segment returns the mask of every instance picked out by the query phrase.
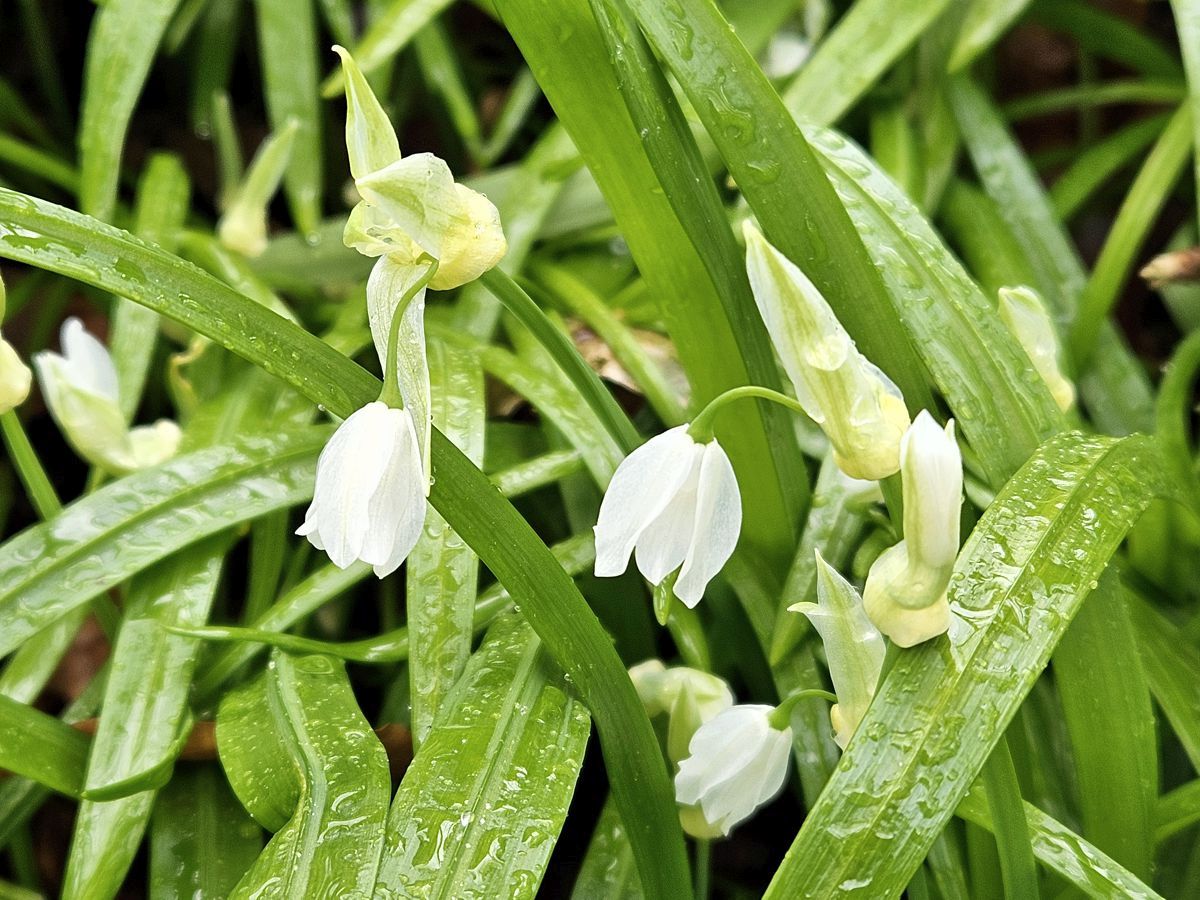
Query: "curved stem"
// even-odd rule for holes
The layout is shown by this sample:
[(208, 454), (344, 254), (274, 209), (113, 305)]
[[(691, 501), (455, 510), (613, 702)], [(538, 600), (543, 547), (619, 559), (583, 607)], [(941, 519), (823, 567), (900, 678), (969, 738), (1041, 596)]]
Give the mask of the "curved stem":
[(403, 408), (404, 404), (398, 384), (398, 352), (399, 330), (408, 307), (419, 293), (426, 288), (438, 270), (438, 261), (424, 253), (416, 262), (428, 261), (428, 266), (425, 272), (402, 296), (392, 316), (389, 326), (384, 384), (379, 399), (389, 406), (395, 408)]
[(688, 428), (689, 434), (698, 442), (705, 443), (712, 440), (715, 417), (725, 406), (736, 401), (748, 398), (766, 400), (777, 404), (799, 413), (807, 415), (803, 407), (794, 399), (778, 391), (756, 385), (748, 385), (728, 390), (711, 400), (694, 419)]
[(772, 728), (782, 731), (790, 726), (791, 713), (796, 704), (802, 700), (816, 698), (827, 700), (832, 703), (837, 703), (837, 695), (822, 689), (804, 689), (791, 694), (784, 699), (769, 716), (769, 722)]

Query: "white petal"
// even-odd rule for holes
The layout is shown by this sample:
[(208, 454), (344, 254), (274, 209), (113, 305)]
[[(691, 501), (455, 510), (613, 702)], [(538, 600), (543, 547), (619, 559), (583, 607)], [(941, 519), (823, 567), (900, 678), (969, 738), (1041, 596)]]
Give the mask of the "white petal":
[(113, 474), (124, 474), (138, 468), (129, 439), (129, 432), (124, 417), (115, 400), (76, 383), (68, 360), (59, 354), (45, 351), (35, 355), (33, 361), (45, 401), (53, 417), (70, 443), (83, 458)]
[(609, 484), (603, 499), (595, 528), (596, 546), (595, 575), (610, 576), (621, 574), (627, 567), (629, 558), (640, 535), (653, 520), (662, 513), (691, 472), (699, 450), (698, 446), (688, 433), (686, 426), (678, 426), (653, 438), (635, 450), (620, 463)]
[[(398, 382), (405, 407), (411, 414), (418, 438), (418, 451), (423, 464), (422, 490), (427, 496), (431, 466), (430, 448), (431, 432), (431, 388), (424, 322), (426, 290), (422, 288), (411, 301), (402, 316), (395, 351), (398, 362)], [(367, 288), (368, 317), (381, 366), (386, 370), (388, 354), (387, 342), (392, 317), (402, 297), (427, 272), (428, 264), (408, 265), (391, 256), (382, 256), (375, 265), (369, 277)]]
[(73, 316), (64, 322), (59, 336), (67, 364), (67, 375), (76, 388), (99, 394), (116, 402), (118, 398), (118, 384), (116, 368), (106, 347), (96, 338), (85, 330), (81, 321)]
[(675, 594), (689, 608), (694, 607), (702, 597), (708, 583), (725, 565), (737, 545), (742, 519), (741, 498), (735, 474), (726, 453), (715, 440), (706, 445), (699, 470), (698, 493), (692, 533), (685, 560), (675, 587)]
[(139, 426), (129, 430), (129, 441), (133, 456), (139, 468), (155, 466), (173, 457), (178, 450), (182, 439), (182, 432), (178, 424), (171, 420), (161, 419), (151, 425)]
[(408, 556), (422, 533), (426, 511), (423, 470), (417, 448), (417, 439), (408, 410), (393, 410), (388, 412), (396, 421), (396, 439), (380, 480), (370, 501), (368, 515), (370, 525), (360, 558), (373, 565), (376, 576), (383, 578), (395, 571)]
[(309, 535), (315, 532), (332, 562), (340, 568), (345, 568), (360, 557), (369, 525), (368, 517), (370, 500), (383, 474), (383, 468), (391, 455), (396, 436), (387, 415), (386, 404), (376, 401), (355, 412), (340, 426), (321, 453), (318, 463), (314, 498), (298, 534)]
[(466, 222), (443, 235), (443, 254), (439, 268), (430, 286), (437, 290), (447, 290), (475, 280), (500, 262), (507, 250), (507, 243), (501, 224), (498, 210), (487, 197), (461, 184), (455, 184)]
[(773, 710), (771, 706), (745, 704), (730, 707), (701, 726), (693, 736), (689, 745), (690, 756), (681, 762), (675, 781), (677, 801), (686, 805), (700, 803), (707, 794), (731, 778), (752, 761), (757, 750), (757, 740), (766, 726), (766, 718)]
[(690, 474), (675, 495), (659, 515), (647, 525), (638, 538), (636, 546), (636, 560), (639, 571), (650, 582), (657, 585), (669, 574), (680, 568), (685, 559), (694, 529), (700, 472), (700, 463), (703, 457), (703, 449), (697, 446)]
[(924, 409), (905, 433), (900, 450), (903, 485), (905, 538), (909, 548), (910, 559), (924, 566), (938, 568), (952, 565), (958, 553), (960, 513), (963, 475), (961, 453), (955, 440), (952, 421), (944, 431)]

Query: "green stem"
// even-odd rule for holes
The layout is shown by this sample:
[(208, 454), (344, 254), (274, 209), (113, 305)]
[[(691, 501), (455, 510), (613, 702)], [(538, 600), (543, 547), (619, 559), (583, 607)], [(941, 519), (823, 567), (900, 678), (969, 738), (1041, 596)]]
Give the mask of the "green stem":
[(695, 839), (695, 868), (696, 900), (708, 900), (711, 869), (711, 842), (707, 839)]
[(837, 703), (837, 695), (822, 689), (804, 689), (791, 694), (783, 700), (769, 716), (769, 723), (772, 728), (782, 731), (790, 726), (791, 713), (796, 704), (805, 699), (818, 698), (827, 700), (832, 703)]
[(428, 266), (425, 272), (401, 297), (390, 322), (386, 351), (387, 355), (383, 388), (378, 398), (390, 407), (401, 409), (404, 405), (398, 382), (398, 347), (400, 327), (407, 308), (421, 291), (425, 289), (438, 270), (439, 261), (425, 254), (417, 259), (417, 265), (428, 260)]
[(698, 442), (705, 443), (713, 439), (713, 424), (716, 416), (726, 405), (742, 399), (751, 398), (770, 401), (796, 412), (807, 415), (803, 407), (794, 399), (778, 391), (756, 385), (747, 385), (728, 390), (717, 396), (705, 406), (688, 427), (689, 434)]
[(605, 428), (625, 453), (629, 453), (643, 443), (640, 436), (630, 420), (595, 372), (583, 359), (569, 338), (558, 329), (526, 291), (501, 269), (492, 269), (481, 277), (480, 281), (518, 321), (526, 327), (555, 361)]
[(16, 411), (10, 411), (0, 416), (0, 428), (18, 474), (34, 507), (41, 519), (48, 520), (61, 511), (62, 505), (38, 457), (31, 444)]

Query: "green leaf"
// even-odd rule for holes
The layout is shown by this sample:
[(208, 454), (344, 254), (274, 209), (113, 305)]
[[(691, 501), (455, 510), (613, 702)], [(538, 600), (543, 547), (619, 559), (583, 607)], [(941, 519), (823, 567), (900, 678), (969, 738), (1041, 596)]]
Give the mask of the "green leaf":
[(959, 803), (1049, 658), (1053, 648), (1130, 527), (1155, 493), (1164, 491), (1153, 442), (1140, 436), (1117, 440), (1070, 433), (1049, 440), (1000, 492), (968, 539), (957, 561), (949, 592), (956, 632), (900, 654), (772, 882), (767, 897), (827, 897), (859, 885), (883, 896), (900, 892)]
[(821, 42), (783, 94), (783, 101), (789, 111), (800, 121), (827, 125), (838, 121), (887, 69), (891, 67), (938, 18), (943, 12), (952, 6), (951, 0), (860, 0), (853, 4), (831, 33)]
[[(471, 649), (473, 612), (477, 590), (478, 559), (435, 510), (427, 513), (423, 533), (408, 559), (406, 604), (408, 628), (410, 633), (409, 672), (412, 709), (411, 726), (415, 745), (420, 745), (466, 664)], [(428, 346), (433, 422), (477, 466), (483, 462), (485, 414), (483, 372), (475, 354), (432, 340)]]
[[(432, 440), (434, 485), (429, 500), (508, 590), (556, 660), (572, 678), (597, 725), (613, 792), (621, 809), (648, 893), (655, 897), (685, 896), (689, 877), (671, 786), (652, 730), (624, 666), (600, 624), (569, 577), (519, 513), (503, 499), (486, 477), (435, 429)], [(344, 417), (379, 396), (380, 382), (325, 343), (188, 264), (121, 231), (51, 204), (0, 188), (0, 255), (51, 269), (141, 302), (188, 326), (278, 376), (333, 413)]]
[(121, 159), (128, 126), (134, 107), (147, 79), (154, 57), (167, 25), (179, 4), (179, 0), (108, 0), (98, 12), (89, 35), (83, 82), (82, 117), (78, 135), (80, 163), (80, 208), (99, 219), (110, 220), (115, 212)]
[(468, 667), (405, 775), (389, 813), (387, 838), (376, 889), (378, 893), (436, 898), (491, 897), (534, 897), (570, 803), (590, 729), (587, 710), (567, 694), (561, 677), (548, 666), (539, 639), (519, 617), (511, 616), (496, 623)]
[(269, 437), (247, 437), (227, 445), (179, 456), (164, 465), (127, 476), (71, 504), (50, 522), (31, 528), (0, 546), (0, 622), (4, 622), (0, 656), (13, 650), (34, 633), (132, 575), (180, 548), (238, 523), (310, 499), (315, 475), (315, 458), (329, 432), (324, 428), (312, 428)]
[[(449, 6), (452, 0), (393, 0), (390, 4), (376, 16), (360, 42), (353, 49), (353, 55), (363, 73), (369, 73), (391, 59), (403, 49), (424, 26)], [(321, 87), (321, 95), (329, 99), (342, 91), (343, 77), (340, 69), (324, 81)]]
[(236, 800), (217, 765), (178, 766), (168, 785), (156, 797), (150, 835), (149, 891), (150, 900), (188, 900), (193, 897), (226, 897), (255, 860), (262, 847), (261, 831)]
[(269, 843), (229, 896), (233, 898), (260, 897), (266, 892), (279, 897), (371, 896), (383, 841), (390, 782), (387, 754), (360, 711), (341, 662), (322, 656), (293, 656), (276, 651), (266, 673), (268, 707), (257, 714), (274, 718), (299, 780), (299, 791), (294, 814)]
[[(1134, 875), (1062, 824), (1029, 803), (1024, 803), (1024, 810), (1029, 829), (1032, 849), (1039, 862), (1097, 900), (1109, 900), (1113, 898), (1142, 898), (1146, 900), (1159, 900), (1159, 895)], [(990, 829), (995, 826), (984, 793), (976, 788), (958, 805), (958, 814), (969, 821)]]
[(572, 900), (641, 900), (643, 894), (628, 840), (615, 805), (609, 800), (604, 805), (577, 875), (571, 895)]
[(68, 796), (78, 796), (81, 789), (91, 740), (82, 732), (47, 714), (6, 696), (0, 695), (0, 768), (25, 777)]
[(997, 40), (1016, 20), (1030, 4), (1031, 0), (976, 0), (968, 5), (948, 66), (950, 71), (962, 70)]
[(1143, 600), (1135, 599), (1128, 607), (1147, 679), (1156, 700), (1193, 766), (1200, 769), (1200, 653), (1182, 632), (1164, 616)]
[(317, 81), (317, 37), (313, 0), (255, 0), (266, 104), (273, 133), (279, 135), (293, 121), (299, 124), (293, 140), (290, 161), (284, 177), (284, 186), (297, 229), (306, 236), (315, 236), (320, 222), (323, 187), (322, 133)]
[(272, 673), (268, 668), (226, 693), (218, 709), (216, 720), (216, 738), (220, 759), (231, 788), (249, 815), (269, 832), (280, 831), (296, 811), (301, 789), (301, 780), (287, 748), (290, 737), (286, 725), (271, 709)]
[[(126, 602), (126, 615), (114, 648), (99, 724), (88, 761), (85, 789), (91, 792), (134, 781), (163, 769), (168, 777), (180, 734), (191, 728), (187, 697), (199, 642), (163, 631), (162, 625), (203, 624), (214, 597), (229, 539), (220, 535), (146, 570), (133, 580)], [(140, 845), (156, 794), (152, 789), (105, 802), (87, 799), (79, 805), (65, 879), (65, 892), (71, 896), (115, 895)]]

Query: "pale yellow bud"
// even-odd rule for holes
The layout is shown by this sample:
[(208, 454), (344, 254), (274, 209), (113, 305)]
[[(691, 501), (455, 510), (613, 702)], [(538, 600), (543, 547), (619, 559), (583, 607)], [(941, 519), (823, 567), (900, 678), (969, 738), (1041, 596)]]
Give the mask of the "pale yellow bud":
[(888, 377), (861, 354), (823, 296), (798, 267), (776, 250), (749, 221), (743, 224), (747, 247), (747, 270), (756, 303), (772, 341), (795, 390), (796, 398), (810, 418), (823, 429), (832, 446), (834, 459), (845, 474), (858, 479), (877, 480), (894, 474), (899, 467), (899, 446), (910, 420), (901, 394)]
[(1023, 348), (1038, 374), (1047, 385), (1057, 405), (1065, 412), (1075, 404), (1076, 392), (1074, 385), (1063, 374), (1061, 368), (1061, 349), (1053, 323), (1039, 295), (1029, 287), (1001, 288), (999, 292), (999, 310), (1001, 319)]
[(7, 340), (0, 338), (0, 413), (8, 412), (22, 404), (29, 395), (32, 379), (32, 372), (20, 357), (15, 349)]

